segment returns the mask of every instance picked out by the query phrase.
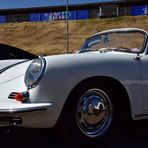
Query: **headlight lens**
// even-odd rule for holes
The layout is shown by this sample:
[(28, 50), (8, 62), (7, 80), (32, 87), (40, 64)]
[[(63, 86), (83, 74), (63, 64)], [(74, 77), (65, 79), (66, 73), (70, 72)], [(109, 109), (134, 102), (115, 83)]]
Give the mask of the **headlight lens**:
[(46, 62), (44, 58), (40, 57), (39, 58), (34, 60), (29, 66), (26, 72), (25, 77), (25, 84), (29, 90), (30, 89), (33, 88), (38, 84), (44, 73), (46, 65)]

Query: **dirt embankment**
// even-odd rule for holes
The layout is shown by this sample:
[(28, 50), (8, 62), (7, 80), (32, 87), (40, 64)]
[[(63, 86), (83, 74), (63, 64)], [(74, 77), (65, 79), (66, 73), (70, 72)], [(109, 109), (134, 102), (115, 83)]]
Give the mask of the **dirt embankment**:
[[(37, 55), (45, 55), (66, 53), (66, 22), (64, 21), (55, 21), (53, 22), (37, 22), (33, 23), (29, 22), (19, 23), (1, 24), (0, 27), (0, 43), (3, 43), (15, 46), (23, 49), (33, 53)], [(76, 21), (69, 21), (69, 52), (73, 52), (78, 50), (87, 37), (95, 33), (103, 30), (117, 28), (126, 27), (139, 28), (144, 29), (148, 31), (148, 17), (146, 16), (139, 16), (137, 17), (121, 17), (106, 19), (95, 19)]]

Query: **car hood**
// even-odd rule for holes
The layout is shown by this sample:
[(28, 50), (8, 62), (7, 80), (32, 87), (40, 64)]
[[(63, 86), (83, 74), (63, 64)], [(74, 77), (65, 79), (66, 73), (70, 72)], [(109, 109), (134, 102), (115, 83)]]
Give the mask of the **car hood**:
[(127, 60), (132, 59), (137, 55), (134, 53), (116, 52), (110, 52), (102, 53), (98, 52), (94, 51), (96, 52), (77, 53), (70, 54), (54, 55), (45, 57), (46, 60), (49, 66), (55, 69), (56, 68), (61, 69), (68, 66), (75, 65), (80, 66), (86, 65), (84, 66), (91, 65), (92, 65), (96, 63), (98, 64), (99, 63), (103, 64), (110, 61), (111, 63), (112, 61), (117, 62), (123, 60), (123, 61)]
[[(111, 61), (120, 61), (121, 59), (128, 60), (130, 56), (132, 59), (132, 57), (137, 54), (130, 53), (116, 52), (108, 52), (104, 53), (96, 52), (87, 52), (87, 53), (69, 54), (55, 55), (43, 57), (45, 58), (47, 62), (47, 66), (49, 66), (49, 69), (57, 69), (57, 68), (62, 70), (62, 68), (67, 67), (74, 65), (80, 66), (81, 65), (92, 65), (95, 63), (105, 63)], [(7, 61), (4, 67), (9, 66), (11, 66), (0, 74), (0, 84), (3, 83), (4, 83), (13, 79), (15, 79), (21, 76), (24, 76), (27, 69), (32, 60), (26, 61), (22, 61), (24, 60), (18, 62), (21, 62), (19, 63), (13, 60), (13, 64), (8, 62)]]
[(25, 74), (27, 68), (32, 60), (27, 61), (29, 60), (3, 60), (1, 61), (0, 62), (0, 84), (11, 80), (16, 78)]

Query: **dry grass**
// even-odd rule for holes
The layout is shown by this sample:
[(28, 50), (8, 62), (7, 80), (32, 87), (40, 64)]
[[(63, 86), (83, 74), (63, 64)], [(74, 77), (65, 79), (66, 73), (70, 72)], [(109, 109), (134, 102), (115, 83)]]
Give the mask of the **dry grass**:
[[(0, 25), (0, 42), (15, 46), (24, 49), (33, 53), (37, 55), (43, 55), (58, 54), (65, 53), (66, 51), (66, 25), (65, 21), (56, 21), (54, 22), (44, 22), (26, 23), (28, 22), (20, 23), (16, 23), (4, 24)], [(108, 19), (93, 19), (89, 20), (73, 21), (69, 21), (69, 51), (75, 51), (80, 48), (86, 37), (87, 37), (99, 31), (116, 28), (125, 27), (135, 27), (147, 30), (148, 32), (148, 17), (146, 16), (140, 16), (136, 17), (120, 17)]]

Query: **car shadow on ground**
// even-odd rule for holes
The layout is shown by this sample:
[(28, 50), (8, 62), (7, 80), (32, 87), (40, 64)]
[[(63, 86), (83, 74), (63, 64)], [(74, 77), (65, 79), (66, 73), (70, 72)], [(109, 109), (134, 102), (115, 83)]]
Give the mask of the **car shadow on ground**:
[[(80, 143), (79, 145), (75, 145), (71, 143), (68, 145), (61, 140), (63, 138), (59, 139), (54, 133), (46, 130), (36, 129), (16, 128), (2, 128), (0, 131), (0, 148), (8, 148), (12, 147), (19, 148), (39, 147), (44, 148), (55, 148), (64, 147), (64, 148), (68, 147), (73, 148), (85, 146), (86, 148), (89, 146), (88, 145), (84, 143)], [(148, 143), (147, 138), (148, 131), (147, 124), (148, 126), (148, 121), (140, 121), (142, 122), (137, 122), (131, 126), (129, 127), (124, 127), (124, 132), (111, 139), (106, 140), (108, 141), (97, 142), (93, 143), (92, 146), (94, 148), (99, 148), (97, 147), (106, 148), (132, 148), (132, 147), (136, 148), (143, 147), (141, 148), (146, 148), (148, 147)]]

